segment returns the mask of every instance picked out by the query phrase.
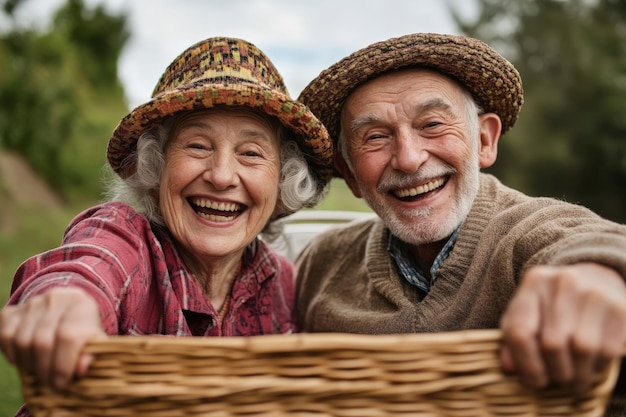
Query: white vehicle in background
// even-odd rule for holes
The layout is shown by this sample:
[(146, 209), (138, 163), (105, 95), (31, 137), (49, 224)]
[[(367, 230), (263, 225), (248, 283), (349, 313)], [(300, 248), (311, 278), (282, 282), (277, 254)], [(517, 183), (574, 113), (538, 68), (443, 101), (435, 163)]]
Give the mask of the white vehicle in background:
[(353, 221), (369, 219), (376, 217), (376, 213), (361, 211), (329, 210), (301, 210), (281, 220), (284, 224), (284, 230), (283, 234), (270, 244), (271, 246), (293, 262), (303, 248), (316, 234), (341, 224), (347, 223)]

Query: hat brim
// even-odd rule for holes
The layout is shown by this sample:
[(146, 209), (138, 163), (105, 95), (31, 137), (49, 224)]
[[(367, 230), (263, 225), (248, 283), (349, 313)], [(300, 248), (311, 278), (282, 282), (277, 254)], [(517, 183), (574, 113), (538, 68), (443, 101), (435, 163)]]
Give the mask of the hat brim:
[(339, 134), (341, 110), (346, 99), (359, 85), (385, 72), (406, 67), (418, 67), (430, 69), (442, 73), (455, 79), (467, 89), (484, 111), (496, 113), (502, 121), (502, 134), (514, 125), (523, 102), (523, 93), (520, 75), (511, 63), (486, 44), (476, 39), (459, 36), (418, 33), (395, 38), (373, 44), (349, 55), (320, 73), (301, 93), (298, 100), (306, 104), (325, 125), (335, 142)]
[(315, 174), (326, 184), (332, 176), (332, 142), (325, 127), (315, 115), (306, 106), (275, 90), (244, 81), (236, 84), (205, 84), (170, 90), (137, 107), (124, 117), (114, 131), (109, 141), (107, 149), (107, 158), (114, 171), (124, 179), (134, 173), (135, 167), (124, 160), (135, 150), (138, 137), (168, 117), (181, 112), (213, 108), (217, 106), (243, 106), (258, 109), (267, 114), (275, 117), (286, 127), (292, 131), (299, 146)]

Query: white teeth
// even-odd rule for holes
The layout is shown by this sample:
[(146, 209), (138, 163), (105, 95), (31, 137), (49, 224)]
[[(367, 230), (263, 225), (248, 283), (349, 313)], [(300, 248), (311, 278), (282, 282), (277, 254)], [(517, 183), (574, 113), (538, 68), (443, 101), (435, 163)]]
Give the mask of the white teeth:
[(408, 197), (412, 197), (426, 193), (440, 187), (444, 184), (445, 180), (442, 178), (435, 180), (414, 188), (400, 190), (395, 192), (396, 196), (400, 198)]
[(234, 217), (236, 216), (221, 216), (206, 214), (202, 213), (198, 213), (200, 216), (208, 220), (215, 222), (226, 222), (231, 221), (236, 218)]
[(240, 205), (235, 203), (231, 203), (217, 202), (206, 199), (195, 198), (192, 201), (193, 204), (200, 207), (207, 208), (215, 210), (222, 211), (234, 212), (240, 210)]

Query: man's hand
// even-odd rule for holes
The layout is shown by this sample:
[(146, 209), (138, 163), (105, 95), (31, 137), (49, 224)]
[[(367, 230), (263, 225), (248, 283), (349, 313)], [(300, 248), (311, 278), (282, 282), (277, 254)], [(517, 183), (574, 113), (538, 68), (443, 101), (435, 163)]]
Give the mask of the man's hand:
[(626, 287), (623, 278), (614, 270), (592, 262), (565, 266), (543, 266), (532, 268), (523, 276), (518, 290), (512, 299), (501, 321), (504, 341), (501, 357), (504, 371), (517, 371), (523, 384), (531, 388), (541, 388), (552, 383), (584, 388), (592, 384), (595, 372), (605, 369), (610, 361), (621, 356), (626, 340)]
[(6, 306), (0, 312), (0, 348), (10, 363), (15, 365), (24, 372), (35, 375), (42, 383), (62, 388), (66, 387), (75, 375), (80, 376), (84, 375), (92, 360), (92, 356), (81, 353), (87, 341), (107, 335), (103, 331), (97, 303), (82, 290), (74, 288), (60, 288), (50, 290), (45, 294), (34, 296), (23, 304)]

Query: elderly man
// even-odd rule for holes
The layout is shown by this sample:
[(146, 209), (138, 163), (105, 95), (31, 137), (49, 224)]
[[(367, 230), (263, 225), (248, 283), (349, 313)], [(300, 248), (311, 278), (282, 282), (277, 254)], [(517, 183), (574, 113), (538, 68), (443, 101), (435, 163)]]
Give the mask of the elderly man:
[[(354, 194), (364, 199), (380, 218), (351, 225), (319, 236), (302, 254), (298, 261), (297, 305), (301, 329), (311, 332), (394, 333), (431, 332), (500, 327), (503, 331), (502, 365), (506, 371), (517, 371), (524, 385), (538, 389), (552, 383), (588, 387), (596, 372), (621, 355), (626, 339), (626, 227), (607, 221), (586, 208), (550, 198), (530, 197), (505, 186), (494, 177), (479, 171), (495, 163), (499, 138), (516, 122), (524, 98), (520, 76), (512, 64), (483, 42), (471, 38), (434, 34), (412, 34), (370, 45), (337, 62), (309, 83), (299, 98), (324, 122), (337, 146), (335, 158), (336, 175), (343, 177)], [(615, 394), (609, 413), (624, 416), (626, 402)]]

